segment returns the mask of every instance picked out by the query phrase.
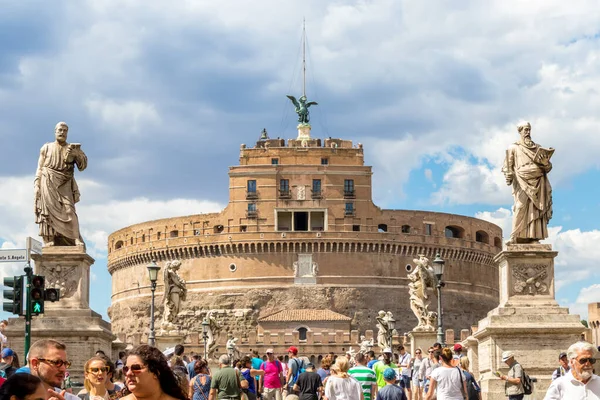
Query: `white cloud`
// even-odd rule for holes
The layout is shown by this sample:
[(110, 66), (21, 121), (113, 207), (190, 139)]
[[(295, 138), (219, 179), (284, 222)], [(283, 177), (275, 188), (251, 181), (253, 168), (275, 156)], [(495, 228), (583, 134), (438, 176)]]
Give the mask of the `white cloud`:
[(474, 217), (480, 219), (493, 223), (499, 226), (502, 230), (503, 238), (506, 240), (510, 235), (512, 228), (512, 212), (509, 210), (504, 208), (500, 208), (492, 212), (488, 211), (484, 211), (475, 213)]
[(91, 98), (85, 101), (85, 105), (89, 113), (97, 120), (106, 126), (117, 130), (111, 133), (117, 136), (121, 136), (125, 133), (136, 134), (141, 134), (142, 129), (147, 126), (160, 123), (161, 119), (154, 105), (147, 102), (135, 100), (119, 101), (111, 99), (95, 98)]

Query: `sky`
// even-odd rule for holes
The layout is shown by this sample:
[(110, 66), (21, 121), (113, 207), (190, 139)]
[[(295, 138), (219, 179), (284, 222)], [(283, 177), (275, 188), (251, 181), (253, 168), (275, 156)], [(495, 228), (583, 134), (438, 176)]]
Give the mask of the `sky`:
[[(320, 105), (311, 108), (312, 137), (340, 137), (364, 144), (366, 164), (373, 166), (373, 201), (385, 209), (420, 209), (474, 216), (499, 224), (507, 236), (510, 230), (512, 195), (500, 171), (506, 147), (519, 138), (515, 126), (522, 120), (531, 121), (533, 141), (556, 149), (550, 178), (553, 188), (554, 213), (547, 242), (560, 252), (556, 262), (557, 301), (586, 319), (588, 302), (600, 301), (600, 271), (596, 264), (600, 257), (600, 157), (600, 115), (600, 18), (596, 1), (580, 0), (456, 0), (281, 1), (174, 1), (140, 0), (22, 1), (0, 0), (0, 248), (23, 248), (27, 236), (38, 237), (33, 212), (33, 182), (40, 146), (53, 140), (53, 129), (58, 120), (69, 123), (69, 142), (81, 143), (89, 159), (88, 170), (76, 173), (82, 196), (77, 209), (88, 251), (97, 260), (92, 267), (91, 307), (106, 318), (112, 284), (106, 268), (107, 235), (124, 226), (157, 218), (218, 211), (228, 203), (228, 166), (238, 165), (240, 143), (252, 145), (265, 127), (271, 137), (294, 138), (296, 118), (286, 94), (301, 95), (302, 21), (307, 20), (307, 96)], [(0, 275), (22, 274), (23, 265), (1, 264)]]

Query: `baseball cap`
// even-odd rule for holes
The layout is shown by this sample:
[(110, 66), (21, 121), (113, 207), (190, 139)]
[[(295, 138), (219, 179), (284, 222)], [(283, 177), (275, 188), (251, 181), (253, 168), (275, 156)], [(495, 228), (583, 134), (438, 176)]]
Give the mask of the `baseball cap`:
[(298, 348), (294, 347), (295, 346), (290, 346), (287, 350), (287, 352), (292, 352), (295, 356), (298, 352)]
[(504, 351), (502, 354), (502, 361), (505, 362), (509, 359), (514, 357), (514, 356), (513, 352), (509, 351)]
[(306, 365), (306, 369), (315, 369), (315, 365), (313, 363), (309, 363)]
[(265, 353), (268, 354), (273, 354), (274, 352), (275, 351), (271, 348), (267, 349)]
[(12, 356), (14, 356), (14, 351), (12, 349), (8, 348), (4, 348), (1, 353), (1, 357), (4, 358)]
[(396, 373), (393, 368), (388, 368), (383, 372), (383, 376), (385, 380), (395, 380), (396, 378)]
[(382, 352), (385, 353), (392, 353), (392, 349), (390, 348), (384, 348)]
[(560, 360), (561, 359), (564, 357), (567, 357), (567, 353), (565, 352), (561, 352), (559, 355), (558, 359)]
[(460, 343), (456, 343), (453, 348), (453, 349), (455, 352), (458, 351), (462, 351), (463, 349), (462, 345)]

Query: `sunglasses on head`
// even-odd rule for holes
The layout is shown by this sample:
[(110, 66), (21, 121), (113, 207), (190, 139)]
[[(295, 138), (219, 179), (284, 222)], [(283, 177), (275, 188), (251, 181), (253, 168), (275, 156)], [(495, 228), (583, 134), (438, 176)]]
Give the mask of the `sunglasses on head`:
[(586, 364), (589, 360), (590, 364), (594, 365), (596, 363), (597, 359), (592, 357), (588, 358), (584, 358), (577, 360), (581, 366), (582, 365)]
[(138, 364), (134, 364), (130, 366), (123, 366), (123, 371), (126, 375), (130, 370), (134, 373), (140, 373), (144, 367), (143, 365)]
[(92, 367), (88, 369), (88, 372), (96, 373), (101, 372), (107, 372), (109, 371), (109, 367), (105, 366), (106, 367)]

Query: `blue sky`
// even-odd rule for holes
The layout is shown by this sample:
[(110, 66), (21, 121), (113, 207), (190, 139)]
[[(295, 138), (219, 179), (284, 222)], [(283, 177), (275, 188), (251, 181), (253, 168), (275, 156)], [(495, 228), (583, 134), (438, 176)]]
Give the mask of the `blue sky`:
[[(600, 19), (595, 1), (434, 1), (385, 0), (296, 2), (268, 0), (251, 3), (230, 0), (165, 2), (152, 0), (20, 1), (0, 0), (0, 141), (0, 242), (3, 248), (22, 247), (27, 236), (37, 234), (32, 212), (32, 183), (40, 146), (53, 138), (53, 126), (62, 119), (70, 125), (69, 141), (81, 143), (90, 160), (88, 170), (76, 175), (83, 195), (78, 211), (86, 244), (97, 263), (92, 267), (91, 306), (105, 316), (110, 302), (110, 277), (106, 270), (106, 235), (123, 226), (156, 218), (220, 210), (228, 202), (227, 166), (237, 164), (240, 143), (252, 144), (266, 127), (271, 137), (291, 138), (294, 134), (295, 119), (286, 94), (300, 95), (300, 40), (304, 16), (308, 32), (308, 99), (320, 102), (312, 111), (313, 137), (343, 137), (364, 144), (366, 163), (373, 166), (374, 201), (383, 208), (426, 209), (481, 217), (509, 228), (511, 196), (500, 172), (505, 147), (517, 139), (516, 124), (523, 119), (531, 121), (533, 140), (557, 150), (553, 160), (554, 215), (549, 242), (560, 252), (556, 270), (559, 303), (585, 316), (588, 302), (600, 300), (600, 274), (595, 264), (600, 257), (599, 205), (599, 117), (600, 49), (598, 43)], [(11, 275), (23, 266), (3, 265), (2, 274)]]

